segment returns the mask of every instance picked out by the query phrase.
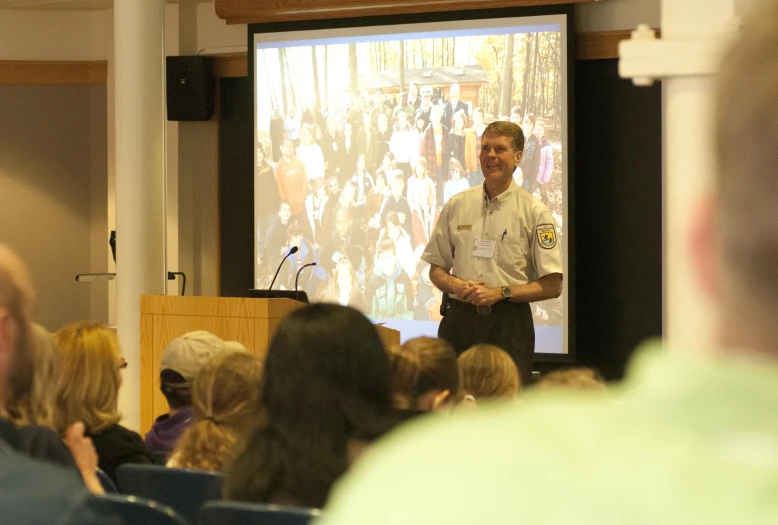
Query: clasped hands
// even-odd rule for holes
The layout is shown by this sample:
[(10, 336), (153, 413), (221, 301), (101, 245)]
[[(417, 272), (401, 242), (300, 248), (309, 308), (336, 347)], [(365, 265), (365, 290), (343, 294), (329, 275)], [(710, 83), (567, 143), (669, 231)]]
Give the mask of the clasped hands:
[(503, 299), (502, 291), (500, 287), (494, 288), (485, 287), (484, 282), (479, 282), (470, 280), (466, 281), (463, 280), (454, 292), (461, 301), (477, 306), (490, 306)]

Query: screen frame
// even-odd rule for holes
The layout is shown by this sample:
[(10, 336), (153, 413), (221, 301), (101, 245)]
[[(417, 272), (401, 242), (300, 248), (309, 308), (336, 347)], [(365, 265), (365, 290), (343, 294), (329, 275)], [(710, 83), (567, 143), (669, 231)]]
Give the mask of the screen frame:
[[(251, 83), (252, 103), (253, 108), (257, 96), (254, 69), (256, 57), (255, 34), (345, 29), (372, 26), (391, 26), (424, 23), (446, 22), (555, 15), (563, 15), (566, 19), (567, 117), (566, 121), (567, 131), (567, 225), (566, 229), (567, 243), (566, 265), (564, 279), (567, 292), (567, 353), (534, 353), (535, 362), (566, 364), (576, 363), (575, 268), (575, 147), (574, 120), (575, 108), (574, 85), (575, 42), (574, 25), (574, 7), (571, 3), (561, 5), (521, 7), (412, 14), (351, 18), (341, 18), (280, 22), (256, 23), (247, 25), (247, 73)], [(256, 110), (252, 120), (252, 133), (256, 133)], [(246, 242), (255, 244), (253, 238)]]

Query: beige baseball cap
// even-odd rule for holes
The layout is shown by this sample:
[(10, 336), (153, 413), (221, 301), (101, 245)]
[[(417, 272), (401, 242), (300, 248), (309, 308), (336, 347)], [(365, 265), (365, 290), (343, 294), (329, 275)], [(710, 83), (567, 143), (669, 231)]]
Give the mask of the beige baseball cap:
[(180, 374), (187, 382), (191, 382), (210, 359), (226, 351), (247, 351), (242, 344), (235, 341), (225, 341), (219, 337), (207, 331), (193, 331), (175, 339), (168, 344), (162, 355), (160, 367), (160, 371), (169, 369)]

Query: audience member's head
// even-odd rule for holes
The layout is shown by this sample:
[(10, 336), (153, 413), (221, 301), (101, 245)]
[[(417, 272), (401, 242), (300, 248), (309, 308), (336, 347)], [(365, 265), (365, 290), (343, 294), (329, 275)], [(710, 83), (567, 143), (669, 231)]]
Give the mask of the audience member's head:
[(578, 390), (603, 391), (607, 388), (603, 379), (595, 369), (584, 367), (577, 367), (568, 369), (551, 372), (540, 377), (532, 386), (533, 390)]
[(520, 378), (518, 370), (513, 360), (508, 353), (496, 346), (487, 344), (481, 344), (472, 347), (460, 355), (457, 359), (460, 382), (460, 392), (463, 402), (472, 403), (483, 400), (509, 399), (516, 396), (520, 388)]
[(245, 352), (227, 351), (210, 360), (204, 365), (195, 379), (192, 391), (192, 401), (196, 422), (185, 431), (173, 453), (172, 460), (176, 467), (220, 471), (230, 463), (236, 451), (236, 441), (241, 430), (256, 424), (259, 416), (259, 396), (262, 367), (258, 359)]
[(126, 367), (127, 363), (122, 356), (115, 331), (101, 324), (84, 321), (75, 323), (64, 327), (54, 334), (54, 340), (60, 352), (59, 369), (59, 377), (57, 385), (57, 400), (59, 415), (59, 429), (63, 430), (76, 422), (83, 422), (86, 430), (91, 433), (96, 433), (119, 422), (120, 418), (117, 407), (118, 391), (122, 381), (121, 370)]
[(0, 243), (0, 406), (5, 403), (8, 389), (23, 391), (29, 390), (32, 379), (32, 368), (29, 356), (29, 348), (31, 337), (30, 321), (32, 316), (34, 300), (34, 290), (30, 276), (24, 263), (10, 248)]
[(192, 331), (171, 341), (163, 351), (160, 366), (160, 388), (172, 411), (192, 405), (191, 388), (194, 380), (198, 375), (203, 367), (213, 358), (224, 352), (227, 347), (227, 343), (216, 335), (206, 331)]
[(445, 340), (427, 337), (420, 337), (408, 341), (400, 347), (389, 349), (391, 379), (394, 407), (399, 410), (424, 411), (439, 409), (454, 401), (458, 395), (459, 387), (459, 379), (456, 355), (453, 349)]
[[(715, 113), (718, 178), (716, 200), (706, 204), (694, 244), (701, 247), (696, 250), (697, 275), (703, 276), (705, 286), (711, 296), (720, 303), (721, 337), (723, 345), (732, 348), (746, 348), (775, 357), (778, 353), (778, 273), (775, 268), (778, 257), (778, 209), (775, 205), (778, 194), (778, 184), (774, 175), (778, 166), (778, 158), (773, 150), (778, 138), (778, 116), (775, 101), (778, 94), (778, 77), (775, 72), (778, 65), (778, 2), (763, 2), (764, 8), (744, 22), (738, 39), (726, 55), (719, 80)], [(737, 137), (744, 147), (732, 148), (732, 137)]]
[(52, 336), (46, 329), (39, 325), (33, 323), (32, 338), (29, 348), (29, 355), (32, 368), (32, 379), (29, 383), (30, 389), (18, 390), (19, 385), (12, 383), (6, 399), (3, 415), (19, 426), (36, 425), (56, 429), (55, 409), (56, 391), (52, 386), (57, 383), (58, 371), (58, 357)]
[(244, 450), (229, 470), (224, 489), (229, 499), (283, 503), (318, 507), (323, 506), (333, 482), (348, 468), (350, 456), (363, 444), (382, 434), (390, 423), (391, 403), (387, 355), (375, 328), (365, 316), (350, 307), (318, 303), (299, 309), (283, 319), (270, 342), (264, 367), (261, 401), (266, 423), (249, 437)]

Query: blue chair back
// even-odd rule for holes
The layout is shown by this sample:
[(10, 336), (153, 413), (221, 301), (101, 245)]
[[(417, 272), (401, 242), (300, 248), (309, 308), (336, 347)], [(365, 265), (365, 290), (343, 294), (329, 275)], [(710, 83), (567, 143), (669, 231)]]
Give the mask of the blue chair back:
[(106, 493), (111, 494), (118, 494), (119, 490), (113, 481), (102, 469), (99, 468), (96, 470), (98, 479)]
[(317, 509), (295, 507), (227, 501), (213, 501), (205, 504), (200, 511), (198, 525), (306, 525), (314, 518), (322, 513)]
[(194, 523), (200, 509), (207, 500), (221, 500), (221, 474), (207, 471), (170, 468), (155, 465), (135, 464), (123, 464), (117, 470), (117, 479), (120, 493), (138, 496), (159, 502), (168, 505), (174, 509), (189, 522)]
[(102, 496), (92, 496), (87, 503), (88, 509), (101, 518), (104, 523), (116, 523), (117, 518), (122, 525), (133, 525), (137, 524), (150, 525), (187, 525), (186, 521), (170, 507), (162, 504), (133, 496), (111, 494)]

